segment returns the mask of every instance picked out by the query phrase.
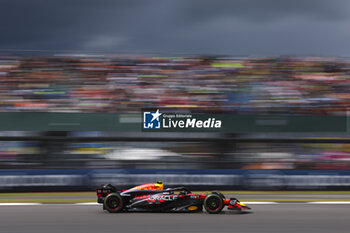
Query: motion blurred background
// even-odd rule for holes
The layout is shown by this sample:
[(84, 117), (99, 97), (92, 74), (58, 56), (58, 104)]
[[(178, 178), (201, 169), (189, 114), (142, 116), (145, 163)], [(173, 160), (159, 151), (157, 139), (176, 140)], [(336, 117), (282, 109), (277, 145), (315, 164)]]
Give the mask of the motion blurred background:
[[(0, 192), (29, 191), (54, 191), (93, 190), (102, 183), (111, 183), (122, 188), (141, 183), (159, 180), (170, 186), (185, 185), (195, 189), (274, 190), (345, 190), (350, 188), (349, 93), (350, 78), (348, 1), (295, 1), (291, 2), (274, 0), (226, 1), (74, 1), (6, 1), (0, 1), (0, 111)], [(183, 113), (214, 114), (227, 120), (221, 131), (209, 132), (145, 132), (141, 130), (141, 112), (143, 108), (154, 108), (163, 111)]]
[[(162, 179), (170, 185), (188, 185), (198, 188), (216, 187), (234, 189), (344, 189), (350, 188), (350, 146), (348, 142), (347, 111), (350, 102), (349, 89), (350, 62), (346, 58), (281, 56), (275, 57), (223, 57), (205, 56), (166, 57), (139, 55), (1, 55), (0, 66), (1, 90), (0, 94), (1, 142), (0, 164), (1, 170), (0, 182), (2, 191), (51, 190), (90, 190), (100, 183), (112, 183), (124, 187), (139, 183)], [(141, 132), (141, 112), (144, 107), (158, 108), (162, 111), (215, 114), (229, 118), (228, 124), (216, 132)]]

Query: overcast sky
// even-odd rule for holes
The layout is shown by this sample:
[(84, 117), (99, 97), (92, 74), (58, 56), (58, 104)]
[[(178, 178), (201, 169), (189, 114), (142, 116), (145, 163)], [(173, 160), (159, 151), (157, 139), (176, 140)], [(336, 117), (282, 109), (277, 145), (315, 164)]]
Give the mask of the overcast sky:
[(256, 55), (303, 54), (350, 56), (350, 0), (344, 0), (124, 0), (17, 0), (0, 0), (0, 52), (7, 49), (30, 50), (47, 50), (64, 51), (69, 50), (85, 52), (104, 52), (206, 54), (235, 54)]

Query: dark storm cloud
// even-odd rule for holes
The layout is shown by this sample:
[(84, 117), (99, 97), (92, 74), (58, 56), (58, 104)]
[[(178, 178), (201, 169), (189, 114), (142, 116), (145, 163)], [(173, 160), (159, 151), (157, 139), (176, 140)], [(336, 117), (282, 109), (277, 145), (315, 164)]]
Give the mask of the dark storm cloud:
[(237, 54), (291, 54), (349, 55), (350, 49), (348, 43), (350, 36), (350, 31), (348, 26), (350, 22), (350, 5), (348, 0), (297, 0), (293, 1), (275, 0), (237, 0), (233, 1), (203, 0), (142, 0), (138, 1), (102, 0), (98, 1), (86, 0), (77, 1), (69, 0), (54, 1), (46, 0), (31, 1), (25, 0), (0, 0), (0, 49), (39, 50), (64, 50), (87, 51), (118, 52), (204, 53)]

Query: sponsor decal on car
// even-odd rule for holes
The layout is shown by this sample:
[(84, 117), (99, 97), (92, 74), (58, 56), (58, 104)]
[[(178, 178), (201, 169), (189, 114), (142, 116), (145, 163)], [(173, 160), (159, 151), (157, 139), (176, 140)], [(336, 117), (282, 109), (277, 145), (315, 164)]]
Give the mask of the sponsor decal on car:
[(162, 196), (155, 195), (157, 196), (152, 196), (149, 198), (147, 199), (150, 201), (172, 201), (177, 199), (178, 197), (178, 195), (160, 195)]

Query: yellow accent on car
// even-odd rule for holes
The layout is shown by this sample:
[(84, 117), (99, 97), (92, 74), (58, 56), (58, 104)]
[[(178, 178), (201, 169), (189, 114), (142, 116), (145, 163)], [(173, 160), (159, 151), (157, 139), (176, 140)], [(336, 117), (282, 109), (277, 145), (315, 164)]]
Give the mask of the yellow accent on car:
[(193, 211), (198, 209), (198, 207), (196, 206), (190, 206), (189, 205), (188, 210)]
[(155, 186), (156, 190), (163, 190), (163, 184), (162, 183), (160, 184), (161, 183), (156, 183)]

